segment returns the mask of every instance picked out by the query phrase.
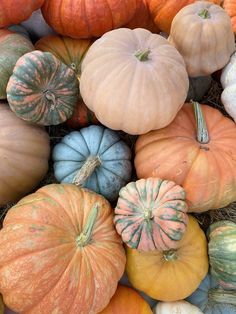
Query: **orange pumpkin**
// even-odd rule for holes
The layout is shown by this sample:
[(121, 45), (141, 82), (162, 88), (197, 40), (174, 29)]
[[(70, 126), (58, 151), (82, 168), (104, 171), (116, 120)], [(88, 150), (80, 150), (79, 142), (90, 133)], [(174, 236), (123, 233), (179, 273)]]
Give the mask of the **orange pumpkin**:
[(121, 241), (115, 230), (113, 223), (113, 211), (105, 198), (91, 191), (79, 188), (71, 184), (51, 184), (40, 189), (34, 193), (24, 198), (8, 211), (3, 223), (3, 228), (0, 232), (0, 288), (5, 304), (14, 311), (27, 314), (77, 313), (84, 314), (100, 312), (106, 307), (116, 290), (118, 281), (124, 272), (126, 258)]
[(224, 0), (223, 3), (223, 7), (230, 17), (231, 18), (231, 22), (233, 29), (234, 33), (236, 33), (236, 0)]
[(121, 285), (118, 285), (118, 287), (108, 306), (101, 312), (98, 314), (151, 314), (153, 313), (148, 303), (133, 289), (129, 287)]

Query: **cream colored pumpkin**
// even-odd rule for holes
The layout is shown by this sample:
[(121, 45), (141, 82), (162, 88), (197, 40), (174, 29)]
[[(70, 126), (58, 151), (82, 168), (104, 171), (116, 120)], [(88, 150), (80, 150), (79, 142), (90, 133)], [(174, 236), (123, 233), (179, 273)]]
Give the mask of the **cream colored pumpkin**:
[(219, 6), (206, 1), (198, 1), (187, 6), (180, 10), (173, 20), (171, 27), (170, 35), (168, 41), (175, 46), (184, 58), (187, 68), (188, 73), (190, 77), (205, 76), (209, 75), (225, 66), (229, 60), (231, 55), (235, 49), (234, 36), (231, 24), (230, 18), (224, 9)]
[(195, 306), (186, 301), (177, 301), (175, 302), (159, 302), (154, 309), (154, 314), (177, 314), (203, 314), (203, 312)]
[(122, 28), (105, 33), (101, 38), (94, 42), (87, 52), (82, 64), (82, 73), (80, 83), (80, 91), (85, 104), (93, 111), (100, 122), (111, 129), (122, 130), (130, 134), (142, 134), (152, 130), (162, 128), (168, 125), (174, 118), (182, 106), (187, 95), (189, 82), (183, 58), (175, 48), (165, 39), (159, 35), (153, 34), (147, 30), (139, 28), (134, 30)]

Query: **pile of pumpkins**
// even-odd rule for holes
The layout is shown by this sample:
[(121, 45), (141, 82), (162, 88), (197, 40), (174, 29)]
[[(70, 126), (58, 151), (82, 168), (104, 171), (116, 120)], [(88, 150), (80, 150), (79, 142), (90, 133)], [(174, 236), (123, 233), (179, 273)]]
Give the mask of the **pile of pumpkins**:
[[(235, 47), (236, 19), (236, 2), (231, 0), (194, 1), (158, 0), (82, 1), (70, 0), (0, 0), (0, 207), (11, 207), (5, 216), (0, 234), (0, 314), (4, 312), (4, 304), (15, 313), (34, 314), (144, 314), (203, 313), (207, 314), (236, 313), (236, 225), (233, 221), (225, 220), (212, 223), (206, 234), (191, 213), (201, 213), (227, 206), (236, 200), (236, 58)], [(214, 107), (198, 103), (211, 84), (211, 75), (217, 71), (223, 91), (221, 99), (229, 118)], [(49, 129), (62, 126), (69, 132), (54, 145), (50, 142)], [(42, 180), (49, 175), (49, 163), (53, 168), (55, 183), (42, 185)], [(201, 96), (195, 94), (194, 81), (202, 83)], [(134, 145), (129, 145), (120, 134), (132, 136)]]

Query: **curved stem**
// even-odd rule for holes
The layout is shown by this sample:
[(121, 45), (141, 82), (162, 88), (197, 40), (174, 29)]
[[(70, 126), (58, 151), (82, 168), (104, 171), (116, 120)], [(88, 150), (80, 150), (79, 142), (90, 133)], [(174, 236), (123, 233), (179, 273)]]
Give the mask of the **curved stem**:
[(83, 165), (79, 170), (75, 176), (72, 182), (73, 183), (78, 186), (81, 186), (92, 174), (97, 167), (101, 165), (101, 161), (99, 157), (100, 156), (92, 156), (92, 155), (88, 157), (86, 161)]
[(229, 291), (225, 290), (218, 288), (220, 289), (210, 289), (208, 293), (208, 298), (210, 302), (222, 303), (227, 304), (231, 304), (236, 305), (236, 291)]
[(55, 109), (56, 105), (56, 97), (54, 93), (52, 91), (46, 90), (44, 93), (47, 100), (51, 102), (51, 106), (50, 109), (53, 110)]
[(199, 16), (204, 19), (208, 19), (211, 18), (210, 11), (209, 13), (208, 9), (204, 8), (206, 9), (204, 9), (198, 13)]
[(146, 61), (150, 58), (148, 58), (151, 51), (149, 50), (151, 49), (148, 49), (144, 50), (137, 50), (139, 51), (135, 52), (135, 56), (139, 61), (144, 62), (142, 61)]
[(164, 251), (163, 254), (165, 260), (168, 261), (173, 261), (178, 259), (177, 252), (176, 250), (172, 249), (173, 250)]
[(200, 104), (191, 100), (192, 105), (193, 103), (194, 108), (194, 112), (197, 125), (197, 139), (199, 143), (204, 144), (206, 144), (210, 141), (209, 136), (206, 124), (201, 108)]

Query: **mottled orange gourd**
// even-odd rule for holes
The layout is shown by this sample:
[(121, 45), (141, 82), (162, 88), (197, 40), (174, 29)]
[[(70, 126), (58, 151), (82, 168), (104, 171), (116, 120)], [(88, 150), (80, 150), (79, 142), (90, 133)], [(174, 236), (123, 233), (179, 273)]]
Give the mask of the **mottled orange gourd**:
[(223, 7), (226, 11), (230, 17), (231, 18), (231, 22), (233, 29), (234, 33), (236, 33), (236, 0), (224, 0), (223, 3)]

